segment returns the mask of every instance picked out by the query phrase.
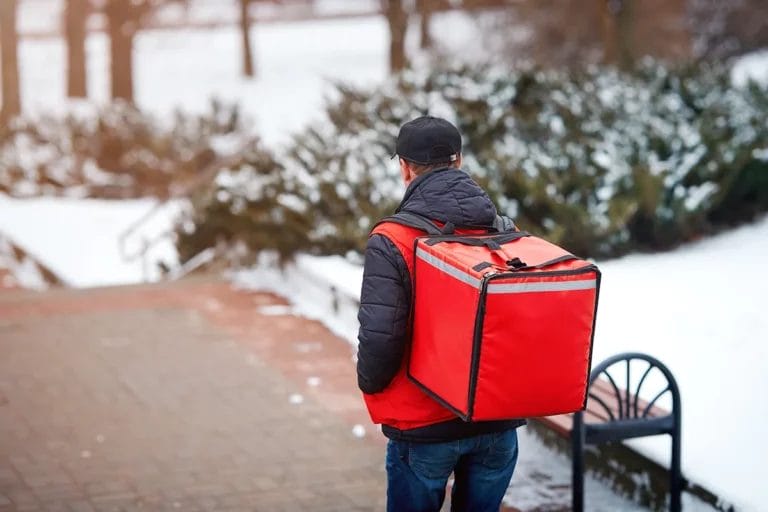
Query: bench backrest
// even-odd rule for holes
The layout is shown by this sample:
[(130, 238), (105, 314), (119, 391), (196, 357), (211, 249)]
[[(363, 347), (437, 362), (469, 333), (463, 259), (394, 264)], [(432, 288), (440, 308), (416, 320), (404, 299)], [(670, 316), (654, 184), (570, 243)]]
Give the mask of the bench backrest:
[[(657, 359), (646, 354), (632, 352), (620, 354), (609, 358), (597, 365), (590, 374), (590, 384), (588, 394), (590, 405), (587, 410), (574, 414), (572, 435), (573, 461), (573, 510), (579, 512), (583, 511), (583, 473), (584, 469), (583, 452), (585, 444), (596, 444), (652, 435), (669, 434), (672, 439), (672, 452), (670, 470), (670, 510), (676, 512), (681, 510), (681, 495), (683, 484), (681, 472), (681, 409), (679, 388), (670, 370)], [(667, 411), (657, 405), (658, 401), (668, 395), (671, 399), (671, 410)], [(652, 389), (651, 393), (642, 393), (646, 387)], [(646, 401), (640, 396), (648, 396)]]

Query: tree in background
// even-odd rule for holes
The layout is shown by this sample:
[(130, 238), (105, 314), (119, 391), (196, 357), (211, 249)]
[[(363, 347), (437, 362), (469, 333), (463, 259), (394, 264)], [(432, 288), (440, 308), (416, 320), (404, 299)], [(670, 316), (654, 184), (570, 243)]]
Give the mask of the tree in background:
[(185, 4), (188, 0), (102, 0), (104, 4), (103, 9), (107, 19), (107, 28), (110, 41), (110, 57), (111, 95), (113, 99), (121, 99), (130, 103), (134, 103), (133, 70), (133, 50), (134, 38), (145, 22), (156, 9), (166, 4), (175, 3)]
[(702, 0), (517, 0), (495, 10), (494, 17), (478, 17), (484, 44), (495, 59), (504, 58), (511, 63), (527, 60), (546, 67), (563, 67), (576, 68), (604, 63), (615, 64), (625, 68), (631, 67), (640, 57), (647, 56), (677, 62), (689, 59), (691, 52), (691, 36), (686, 15), (688, 1), (707, 1)]
[(4, 123), (21, 112), (18, 59), (18, 37), (16, 25), (17, 0), (0, 0), (0, 57), (2, 61), (2, 109), (0, 109), (0, 122)]
[(768, 47), (768, 3), (764, 0), (689, 0), (688, 5), (688, 17), (693, 40), (693, 53), (695, 57), (713, 60), (729, 58), (760, 49)]
[(406, 37), (408, 16), (404, 8), (402, 0), (381, 0), (383, 12), (387, 19), (390, 35), (390, 72), (396, 73), (406, 68), (408, 63), (405, 48), (405, 41)]
[(134, 39), (144, 16), (148, 14), (152, 6), (150, 0), (129, 1), (121, 0), (107, 0), (104, 9), (107, 20), (107, 26), (110, 43), (110, 57), (111, 97), (133, 103), (134, 99), (133, 72), (133, 47)]
[(86, 55), (85, 50), (86, 30), (87, 18), (90, 11), (89, 0), (67, 0), (64, 23), (67, 49), (68, 77), (67, 84), (67, 93), (70, 98), (87, 98)]
[(628, 69), (632, 67), (635, 58), (634, 53), (635, 48), (634, 39), (634, 11), (633, 6), (634, 0), (597, 0), (601, 5), (601, 11), (603, 23), (604, 59), (606, 63), (615, 63), (624, 69)]
[(428, 49), (432, 47), (432, 38), (430, 32), (430, 27), (431, 15), (434, 5), (434, 0), (417, 0), (416, 6), (420, 17), (420, 47), (423, 49)]
[(493, 53), (511, 62), (523, 60), (532, 61), (545, 66), (559, 66), (573, 67), (586, 63), (595, 64), (603, 60), (603, 42), (600, 28), (602, 20), (600, 14), (601, 0), (591, 2), (583, 0), (522, 0), (499, 12), (493, 18), (484, 21), (481, 31), (485, 46)]
[(240, 24), (243, 48), (243, 72), (245, 76), (254, 78), (255, 74), (252, 50), (252, 45), (250, 36), (251, 20), (249, 13), (249, 7), (252, 0), (240, 0)]

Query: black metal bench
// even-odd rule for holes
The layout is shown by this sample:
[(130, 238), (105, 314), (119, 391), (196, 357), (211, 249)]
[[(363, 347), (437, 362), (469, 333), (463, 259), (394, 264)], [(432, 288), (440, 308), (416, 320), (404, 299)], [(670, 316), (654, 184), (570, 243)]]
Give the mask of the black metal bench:
[[(680, 397), (677, 383), (668, 368), (655, 358), (641, 353), (625, 353), (611, 357), (595, 367), (590, 375), (589, 398), (585, 410), (574, 414), (537, 418), (536, 421), (569, 440), (573, 461), (573, 511), (580, 512), (584, 509), (584, 449), (586, 445), (597, 445), (634, 438), (668, 433), (672, 438), (672, 459), (669, 474), (669, 502), (670, 510), (677, 512), (681, 509), (681, 494), (684, 484), (680, 467)], [(654, 377), (654, 395), (647, 401), (640, 398), (641, 392), (648, 383), (648, 378), (656, 369), (660, 373)], [(671, 400), (671, 411), (658, 407), (657, 402), (667, 394)], [(616, 376), (617, 372), (622, 377), (620, 381)]]

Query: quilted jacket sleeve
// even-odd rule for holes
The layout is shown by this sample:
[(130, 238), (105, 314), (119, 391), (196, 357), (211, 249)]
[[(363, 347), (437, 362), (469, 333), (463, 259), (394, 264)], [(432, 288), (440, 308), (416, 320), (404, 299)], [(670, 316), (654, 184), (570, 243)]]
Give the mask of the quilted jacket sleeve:
[(365, 393), (371, 394), (383, 391), (389, 384), (400, 368), (406, 347), (411, 295), (411, 285), (407, 267), (402, 256), (390, 240), (381, 235), (375, 234), (369, 238), (365, 253), (364, 274), (361, 295), (361, 302), (358, 318), (360, 322), (357, 370), (359, 388)]

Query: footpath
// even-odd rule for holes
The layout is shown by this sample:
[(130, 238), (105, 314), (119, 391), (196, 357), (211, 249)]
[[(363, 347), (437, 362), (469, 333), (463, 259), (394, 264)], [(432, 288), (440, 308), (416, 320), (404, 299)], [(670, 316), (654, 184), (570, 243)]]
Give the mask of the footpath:
[(43, 511), (332, 511), (383, 510), (384, 504), (383, 441), (373, 431), (361, 432), (366, 413), (354, 392), (351, 348), (316, 322), (280, 313), (282, 301), (270, 294), (234, 292), (226, 282), (202, 278), (168, 284), (82, 290), (62, 289), (41, 293), (9, 289), (0, 294), (0, 512)]

